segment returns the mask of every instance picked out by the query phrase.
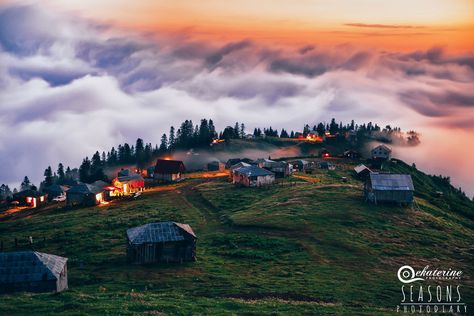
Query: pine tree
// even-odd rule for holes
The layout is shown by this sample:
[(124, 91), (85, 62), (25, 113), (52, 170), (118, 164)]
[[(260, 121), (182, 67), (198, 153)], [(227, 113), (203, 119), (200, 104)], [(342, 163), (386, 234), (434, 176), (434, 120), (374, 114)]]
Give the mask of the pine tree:
[(166, 152), (167, 150), (168, 142), (167, 135), (164, 133), (161, 138), (161, 141), (159, 149), (160, 152)]
[(59, 181), (63, 181), (65, 178), (65, 176), (64, 167), (62, 163), (59, 163), (58, 166), (57, 173), (59, 180)]
[(23, 191), (29, 189), (30, 189), (31, 185), (32, 185), (28, 177), (26, 176), (25, 176), (20, 186), (20, 190)]
[(176, 141), (175, 138), (175, 128), (172, 126), (170, 127), (168, 148), (172, 149), (173, 147), (174, 149), (175, 141)]
[(45, 169), (44, 174), (45, 179), (44, 181), (44, 185), (47, 187), (52, 185), (53, 183), (53, 174), (51, 166), (49, 166)]

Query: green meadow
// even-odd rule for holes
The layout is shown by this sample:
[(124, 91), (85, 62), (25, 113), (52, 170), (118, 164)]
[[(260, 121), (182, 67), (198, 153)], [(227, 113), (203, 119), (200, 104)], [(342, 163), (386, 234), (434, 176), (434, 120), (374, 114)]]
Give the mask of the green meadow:
[[(33, 236), (33, 250), (68, 257), (69, 290), (55, 294), (18, 293), (0, 296), (0, 314), (9, 315), (57, 314), (74, 315), (391, 315), (398, 315), (395, 308), (402, 298), (397, 272), (400, 267), (407, 264), (420, 269), (426, 265), (464, 270), (461, 290), (465, 301), (471, 309), (474, 303), (474, 204), (449, 187), (401, 162), (386, 164), (385, 169), (412, 174), (416, 190), (416, 205), (412, 207), (395, 205), (372, 205), (364, 201), (361, 182), (352, 176), (353, 163), (335, 159), (336, 171), (319, 170), (307, 175), (298, 174), (267, 188), (241, 188), (233, 186), (227, 178), (189, 179), (167, 190), (156, 189), (145, 192), (140, 200), (118, 201), (99, 207), (67, 209), (60, 206), (24, 216), (13, 215), (0, 220), (0, 237), (6, 251), (32, 248), (25, 243), (28, 236)], [(191, 224), (198, 237), (196, 262), (174, 265), (158, 264), (141, 266), (128, 264), (125, 257), (126, 229), (147, 223), (169, 220)], [(21, 242), (15, 249), (14, 238)], [(437, 190), (445, 194), (436, 198)]]

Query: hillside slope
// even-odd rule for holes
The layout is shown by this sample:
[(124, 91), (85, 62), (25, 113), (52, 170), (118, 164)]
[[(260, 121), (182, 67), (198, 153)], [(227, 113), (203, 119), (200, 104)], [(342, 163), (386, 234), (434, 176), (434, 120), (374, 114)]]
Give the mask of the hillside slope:
[[(352, 162), (336, 160), (337, 171), (318, 170), (312, 175), (296, 175), (269, 188), (236, 188), (224, 178), (206, 179), (199, 178), (189, 179), (177, 185), (157, 187), (146, 192), (140, 200), (114, 202), (107, 206), (69, 210), (58, 208), (32, 214), (25, 218), (4, 218), (0, 223), (0, 237), (7, 250), (15, 250), (13, 239), (25, 240), (29, 235), (35, 239), (34, 249), (69, 257), (69, 290), (59, 294), (19, 294), (2, 296), (0, 314), (53, 314), (59, 312), (70, 315), (85, 314), (180, 314), (242, 314), (251, 315), (274, 314), (330, 314), (367, 315), (393, 314), (401, 299), (400, 284), (396, 276), (399, 267), (406, 264), (414, 266), (437, 265), (462, 269), (468, 278), (463, 280), (464, 299), (471, 307), (474, 302), (473, 261), (474, 226), (472, 219), (473, 203), (454, 192), (447, 192), (443, 199), (433, 198), (435, 192), (444, 189), (428, 176), (401, 162), (387, 164), (386, 169), (411, 173), (415, 179), (417, 207), (413, 208), (393, 205), (373, 205), (365, 203), (362, 194), (362, 183), (351, 176)], [(197, 262), (180, 265), (159, 265), (137, 266), (127, 264), (125, 258), (125, 230), (136, 225), (163, 220), (172, 220), (191, 224), (198, 236)], [(340, 181), (342, 176), (348, 177), (347, 184)]]

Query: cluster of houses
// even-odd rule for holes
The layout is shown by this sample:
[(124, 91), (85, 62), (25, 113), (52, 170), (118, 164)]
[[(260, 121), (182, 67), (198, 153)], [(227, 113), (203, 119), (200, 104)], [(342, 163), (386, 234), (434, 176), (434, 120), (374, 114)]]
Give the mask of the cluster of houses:
[[(171, 263), (179, 263), (196, 260), (196, 245), (197, 237), (190, 225), (168, 221), (164, 222), (152, 223), (128, 229), (126, 233), (127, 237), (126, 253), (127, 261), (132, 264)], [(67, 258), (34, 251), (20, 251), (16, 252), (0, 252), (0, 294), (25, 291), (38, 293), (45, 292), (59, 292), (68, 289)]]

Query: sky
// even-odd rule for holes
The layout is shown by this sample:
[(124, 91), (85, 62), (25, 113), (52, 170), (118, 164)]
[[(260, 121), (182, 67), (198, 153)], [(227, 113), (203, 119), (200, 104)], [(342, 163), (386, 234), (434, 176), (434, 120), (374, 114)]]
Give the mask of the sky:
[(414, 129), (422, 134), (422, 144), (415, 148), (395, 148), (395, 154), (427, 172), (451, 176), (453, 184), (474, 196), (474, 181), (467, 170), (471, 170), (474, 157), (474, 38), (474, 0), (456, 0), (381, 1), (373, 0), (344, 1), (336, 0), (189, 1), (62, 0), (30, 1), (0, 1), (0, 182), (16, 186), (26, 174), (38, 185), (45, 167), (61, 162), (78, 167), (83, 157), (141, 137), (147, 142), (158, 143), (162, 133), (185, 119), (213, 118), (220, 129), (237, 121), (245, 123), (249, 130), (256, 126), (299, 130), (304, 125), (335, 118), (339, 121), (377, 122), (381, 127), (389, 124), (407, 130)]

